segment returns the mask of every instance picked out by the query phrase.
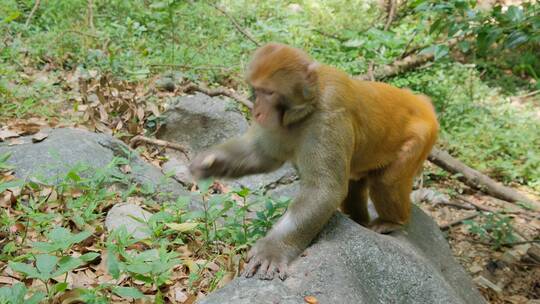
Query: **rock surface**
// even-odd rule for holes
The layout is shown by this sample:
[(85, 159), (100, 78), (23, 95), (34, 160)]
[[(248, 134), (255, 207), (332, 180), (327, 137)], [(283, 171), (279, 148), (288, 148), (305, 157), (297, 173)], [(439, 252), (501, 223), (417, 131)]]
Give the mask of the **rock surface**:
[[(453, 258), (446, 240), (432, 219), (418, 208), (414, 206), (411, 223), (404, 230), (390, 235), (379, 235), (359, 225), (339, 213), (334, 216), (316, 240), (305, 252), (305, 256), (299, 258), (292, 263), (290, 270), (290, 277), (285, 280), (262, 281), (257, 279), (238, 278), (223, 288), (211, 294), (199, 302), (205, 304), (223, 304), (304, 303), (304, 296), (314, 296), (321, 303), (345, 304), (358, 303), (486, 303), (474, 287), (470, 277)], [(270, 191), (271, 195), (294, 196), (297, 186), (293, 184)]]
[(80, 129), (65, 128), (61, 129), (54, 129), (47, 131), (48, 137), (41, 142), (33, 143), (32, 136), (21, 137), (23, 144), (9, 146), (5, 143), (0, 143), (0, 154), (11, 153), (7, 163), (14, 166), (16, 176), (20, 178), (38, 177), (42, 181), (57, 183), (70, 170), (77, 165), (85, 165), (95, 169), (107, 166), (115, 157), (119, 156), (129, 159), (131, 170), (130, 175), (135, 182), (152, 187), (161, 194), (170, 193), (174, 195), (189, 195), (188, 191), (182, 190), (181, 185), (170, 179), (166, 179), (160, 169), (149, 164), (143, 160), (125, 144), (111, 136), (103, 134), (99, 134)]
[(179, 97), (170, 102), (171, 105), (164, 114), (165, 118), (164, 125), (160, 129), (157, 135), (158, 138), (183, 144), (188, 148), (190, 152), (199, 152), (225, 140), (243, 133), (248, 129), (248, 123), (241, 113), (234, 110), (232, 104), (228, 105), (226, 101), (220, 98), (213, 98), (203, 94), (199, 94)]
[(121, 204), (117, 204), (112, 207), (107, 214), (105, 221), (106, 228), (110, 231), (116, 230), (123, 227), (136, 239), (144, 239), (150, 236), (150, 229), (147, 223), (152, 214), (135, 204), (125, 203)]
[(336, 214), (312, 246), (307, 249), (305, 257), (299, 257), (291, 266), (291, 276), (283, 282), (279, 280), (266, 281), (238, 278), (228, 285), (205, 298), (198, 303), (210, 304), (217, 303), (253, 304), (264, 303), (303, 303), (303, 296), (314, 296), (321, 303), (347, 304), (352, 303), (484, 303), (483, 299), (474, 288), (470, 278), (451, 256), (447, 243), (431, 219), (415, 206), (413, 213), (413, 223), (406, 230), (390, 235), (379, 235), (355, 223), (341, 214)]

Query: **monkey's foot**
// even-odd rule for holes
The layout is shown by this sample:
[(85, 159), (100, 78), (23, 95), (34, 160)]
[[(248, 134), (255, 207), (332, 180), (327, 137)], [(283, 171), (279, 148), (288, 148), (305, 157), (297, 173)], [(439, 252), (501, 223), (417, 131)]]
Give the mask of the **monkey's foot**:
[(382, 234), (386, 234), (399, 230), (403, 228), (403, 225), (397, 223), (385, 221), (384, 220), (376, 219), (369, 226), (370, 229), (378, 233)]

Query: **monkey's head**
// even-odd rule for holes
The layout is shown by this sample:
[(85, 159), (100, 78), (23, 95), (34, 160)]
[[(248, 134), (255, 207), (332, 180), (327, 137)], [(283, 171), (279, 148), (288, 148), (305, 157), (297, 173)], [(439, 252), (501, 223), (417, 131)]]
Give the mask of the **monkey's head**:
[(291, 126), (309, 116), (316, 109), (317, 95), (317, 79), (316, 64), (304, 51), (281, 44), (271, 43), (260, 48), (255, 52), (251, 62), (248, 67), (246, 78), (251, 88), (254, 101), (253, 116), (256, 122), (263, 127), (273, 129)]

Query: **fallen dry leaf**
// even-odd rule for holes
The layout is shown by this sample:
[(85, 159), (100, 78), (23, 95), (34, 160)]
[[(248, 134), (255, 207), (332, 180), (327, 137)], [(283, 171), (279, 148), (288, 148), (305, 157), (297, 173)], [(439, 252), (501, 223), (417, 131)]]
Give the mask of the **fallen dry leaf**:
[(33, 143), (37, 143), (42, 141), (48, 137), (48, 134), (41, 132), (39, 132), (33, 135), (32, 140)]
[(19, 137), (20, 135), (18, 133), (11, 130), (0, 130), (0, 141), (5, 141), (5, 139)]
[(304, 299), (305, 302), (309, 304), (317, 304), (319, 303), (317, 299), (313, 296), (305, 296)]
[(17, 145), (24, 144), (24, 141), (22, 139), (18, 138), (13, 138), (8, 141), (8, 146), (12, 146)]

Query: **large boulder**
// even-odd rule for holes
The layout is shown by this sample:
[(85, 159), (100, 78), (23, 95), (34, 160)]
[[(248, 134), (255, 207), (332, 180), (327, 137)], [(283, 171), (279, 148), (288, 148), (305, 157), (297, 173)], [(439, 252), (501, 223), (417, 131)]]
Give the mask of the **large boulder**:
[(241, 113), (235, 110), (233, 102), (222, 98), (212, 97), (199, 93), (197, 94), (178, 97), (169, 102), (169, 105), (164, 114), (164, 122), (157, 135), (158, 138), (174, 142), (180, 143), (186, 146), (190, 152), (196, 153), (206, 149), (227, 139), (244, 133), (248, 128), (248, 123)]
[[(237, 304), (304, 303), (304, 297), (313, 296), (321, 303), (343, 304), (380, 303), (465, 303), (476, 304), (485, 302), (474, 286), (469, 276), (455, 260), (452, 255), (446, 240), (432, 219), (416, 206), (413, 209), (411, 222), (404, 230), (388, 235), (377, 234), (361, 226), (339, 213), (334, 216), (311, 246), (306, 249), (305, 254), (298, 258), (291, 264), (290, 277), (283, 282), (279, 280), (267, 281), (239, 278), (198, 302), (204, 304)], [(298, 186), (294, 184), (270, 192), (271, 194), (293, 196)]]
[[(179, 97), (172, 100), (164, 114), (164, 123), (157, 134), (158, 138), (181, 144), (186, 147), (189, 153), (193, 155), (234, 137), (239, 136), (246, 132), (249, 125), (246, 119), (237, 109), (233, 100), (213, 97), (198, 93), (199, 94)], [(278, 170), (269, 174), (260, 174), (247, 176), (242, 178), (228, 181), (232, 186), (243, 186), (252, 189), (259, 189), (277, 181), (285, 176), (294, 174), (293, 168), (288, 164)], [(188, 169), (189, 161), (182, 154), (172, 151), (167, 151), (169, 161), (165, 163), (163, 167), (166, 172), (171, 172), (176, 180), (184, 184), (189, 184), (193, 182)]]
[(17, 177), (25, 179), (38, 177), (40, 181), (53, 183), (57, 182), (70, 170), (78, 165), (84, 165), (95, 169), (104, 167), (111, 163), (115, 157), (122, 157), (128, 159), (131, 170), (130, 177), (137, 183), (153, 188), (162, 195), (168, 193), (175, 196), (182, 195), (189, 195), (189, 192), (182, 189), (181, 185), (170, 179), (165, 178), (160, 169), (147, 163), (125, 144), (111, 136), (104, 134), (99, 134), (80, 129), (66, 128), (47, 130), (48, 137), (41, 142), (33, 143), (32, 136), (21, 137), (22, 144), (10, 146), (6, 143), (0, 143), (0, 155), (11, 153), (8, 163), (13, 166)]

